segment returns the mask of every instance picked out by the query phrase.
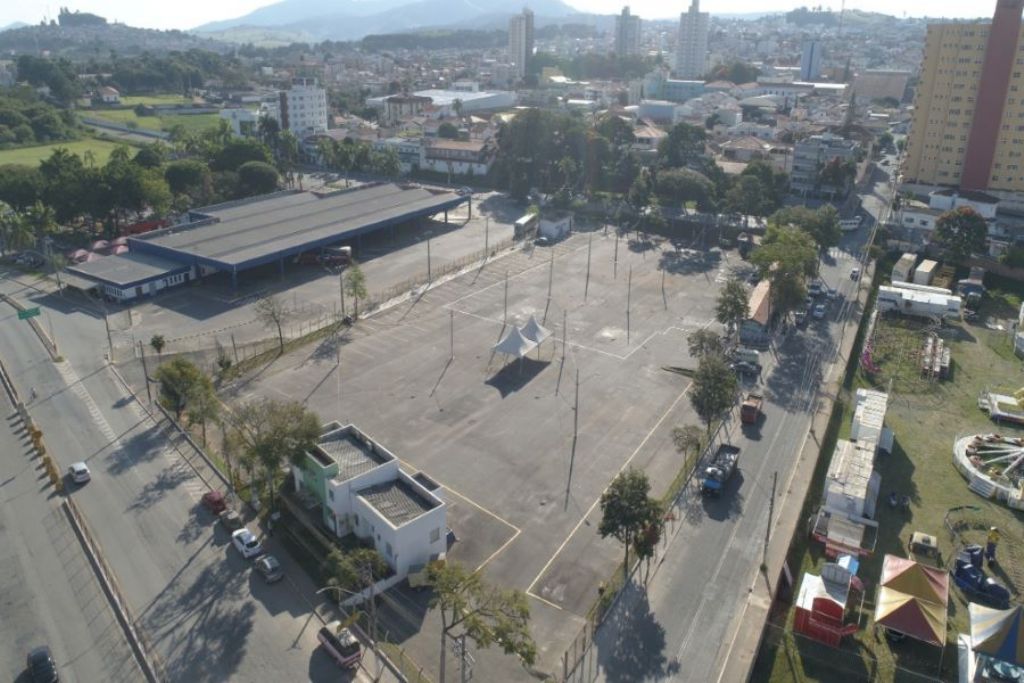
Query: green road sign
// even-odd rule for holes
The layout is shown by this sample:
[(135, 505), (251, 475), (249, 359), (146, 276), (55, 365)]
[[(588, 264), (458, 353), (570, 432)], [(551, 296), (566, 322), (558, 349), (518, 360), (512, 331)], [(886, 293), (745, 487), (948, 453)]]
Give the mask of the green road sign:
[(19, 320), (24, 320), (41, 315), (41, 311), (39, 307), (27, 308), (29, 309), (20, 310), (17, 315)]

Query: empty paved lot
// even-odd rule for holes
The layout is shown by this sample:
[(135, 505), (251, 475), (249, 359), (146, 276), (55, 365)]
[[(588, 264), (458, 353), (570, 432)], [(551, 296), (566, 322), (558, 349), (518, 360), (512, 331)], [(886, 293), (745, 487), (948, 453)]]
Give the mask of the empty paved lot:
[[(281, 359), (252, 379), (240, 382), (230, 390), (236, 400), (265, 396), (303, 399), (325, 418), (352, 422), (387, 446), (413, 470), (423, 470), (446, 487), (452, 526), (460, 538), (450, 556), (472, 567), (486, 566), (490, 578), (527, 591), (536, 599), (534, 628), (539, 641), (549, 647), (542, 655), (557, 656), (595, 597), (597, 587), (622, 555), (618, 545), (596, 538), (596, 502), (611, 479), (627, 464), (646, 469), (660, 492), (679, 468), (670, 437), (671, 426), (695, 421), (685, 394), (689, 381), (661, 367), (689, 364), (685, 335), (712, 322), (715, 293), (733, 264), (715, 254), (677, 253), (669, 243), (642, 246), (596, 233), (576, 235), (552, 248), (538, 248), (514, 254), (429, 291), (422, 298), (358, 323), (342, 341), (340, 378), (331, 341)], [(490, 349), (504, 331), (507, 271), (507, 324), (523, 324), (531, 314), (544, 319), (554, 336), (520, 362), (493, 355)], [(577, 371), (580, 385), (579, 429), (573, 458), (574, 401)], [(592, 250), (589, 288), (586, 284), (588, 250)]]

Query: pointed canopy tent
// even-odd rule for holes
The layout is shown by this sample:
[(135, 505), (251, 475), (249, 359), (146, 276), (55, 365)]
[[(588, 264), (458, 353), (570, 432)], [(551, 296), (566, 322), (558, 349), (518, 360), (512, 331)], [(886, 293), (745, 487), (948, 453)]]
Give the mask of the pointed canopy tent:
[(949, 590), (949, 575), (941, 569), (924, 565), (912, 560), (892, 555), (886, 555), (884, 559), (880, 585), (909, 595), (944, 605), (948, 604)]
[(973, 603), (969, 603), (972, 648), (975, 653), (980, 653), (1016, 666), (1024, 666), (1024, 607), (1017, 606), (1009, 610), (996, 610)]
[(538, 344), (524, 337), (519, 328), (513, 327), (493, 348), (494, 352), (500, 353), (518, 358), (522, 358)]
[(111, 246), (128, 246), (128, 238), (124, 236), (120, 236), (111, 241)]
[(84, 261), (88, 256), (90, 252), (86, 250), (82, 249), (78, 249), (71, 252), (68, 257), (72, 262), (77, 263)]
[(922, 565), (912, 560), (891, 555), (885, 555), (875, 613), (875, 624), (939, 647), (945, 642), (949, 589), (949, 575), (940, 569)]
[(536, 320), (535, 315), (531, 315), (528, 322), (520, 329), (522, 336), (538, 345), (552, 335), (551, 331), (545, 328)]
[(924, 600), (893, 589), (882, 587), (879, 591), (876, 605), (875, 616), (876, 624), (918, 640), (940, 647), (944, 640), (946, 628), (946, 606)]

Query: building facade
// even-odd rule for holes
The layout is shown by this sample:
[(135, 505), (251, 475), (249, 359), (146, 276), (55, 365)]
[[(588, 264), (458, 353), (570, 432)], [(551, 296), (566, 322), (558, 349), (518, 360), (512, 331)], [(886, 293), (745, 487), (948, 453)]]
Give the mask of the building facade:
[(275, 100), (264, 105), (264, 114), (277, 120), (282, 130), (288, 130), (301, 139), (305, 137), (326, 131), (328, 127), (328, 112), (325, 88), (319, 87), (317, 79), (311, 78), (295, 78), (289, 90), (279, 92)]
[(521, 79), (525, 77), (534, 48), (534, 16), (532, 10), (524, 9), (522, 13), (511, 17), (509, 21), (508, 42), (508, 60), (514, 67), (517, 78)]
[(629, 6), (625, 6), (615, 20), (615, 37), (614, 50), (617, 56), (632, 56), (641, 54), (641, 18), (631, 15)]
[(1024, 56), (1021, 52), (1021, 19), (1024, 0), (999, 0), (992, 23), (933, 24), (928, 27), (924, 58), (903, 171), (906, 183), (957, 187), (968, 190), (1024, 192), (1024, 68)]
[(822, 172), (828, 164), (837, 160), (842, 163), (856, 162), (856, 154), (859, 147), (857, 143), (828, 133), (809, 137), (798, 141), (794, 147), (790, 185), (792, 191), (803, 196), (816, 195), (825, 195), (834, 196), (846, 192), (847, 184), (838, 182), (838, 178), (832, 178)]
[(800, 70), (800, 81), (813, 82), (818, 80), (821, 75), (823, 63), (823, 46), (821, 42), (815, 40), (811, 40), (804, 43), (801, 59)]
[(682, 79), (696, 79), (703, 78), (707, 69), (708, 37), (710, 22), (710, 14), (699, 10), (699, 0), (692, 0), (692, 4), (686, 13), (681, 14), (677, 38), (675, 61), (675, 75)]

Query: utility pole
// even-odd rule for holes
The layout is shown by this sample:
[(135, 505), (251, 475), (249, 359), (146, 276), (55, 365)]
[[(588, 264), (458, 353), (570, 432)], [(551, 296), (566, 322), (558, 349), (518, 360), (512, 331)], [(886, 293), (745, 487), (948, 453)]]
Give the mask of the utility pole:
[(551, 301), (553, 281), (554, 257), (554, 252), (552, 249), (549, 270), (549, 279), (547, 297), (547, 304), (542, 322), (546, 322), (546, 317)]
[(450, 360), (454, 360), (454, 311), (453, 308), (450, 312)]
[(151, 404), (152, 400), (150, 381), (143, 342), (140, 340), (138, 344), (144, 372), (144, 381), (146, 389), (148, 402)]
[(616, 232), (616, 237), (614, 253), (613, 262), (613, 279), (617, 279), (617, 263), (618, 259), (619, 237), (618, 229)]
[(103, 305), (104, 321), (105, 325), (106, 333), (108, 340), (109, 358), (112, 363), (114, 358), (111, 333), (109, 324), (108, 315), (107, 309), (105, 304)]
[(766, 565), (767, 561), (767, 552), (770, 538), (776, 493), (777, 479), (778, 472), (777, 470), (773, 472), (773, 480), (770, 501), (769, 499), (768, 520), (766, 529), (765, 540), (763, 555), (763, 560)]
[(584, 299), (586, 304), (588, 294), (591, 263), (592, 237), (592, 233), (589, 237), (588, 242), (587, 263)]
[(486, 261), (489, 256), (489, 215), (485, 219), (485, 251), (484, 260)]
[(508, 270), (506, 271), (504, 287), (504, 307), (503, 322), (503, 326), (507, 326), (508, 300), (509, 274)]
[(627, 290), (627, 309), (626, 313), (627, 333), (627, 346), (630, 342), (630, 319), (631, 297), (631, 282), (632, 268), (630, 264), (628, 277)]
[(667, 310), (667, 299), (665, 291), (665, 277), (666, 269), (662, 267), (661, 276), (661, 289), (663, 300), (665, 310)]
[(340, 294), (341, 312), (342, 318), (346, 317), (345, 293), (344, 278), (344, 270), (339, 275), (339, 284)]
[(340, 363), (341, 359), (340, 355), (341, 339), (341, 330), (340, 326), (336, 332), (336, 370), (337, 408), (337, 414), (340, 422), (342, 412), (341, 387), (341, 370)]
[(570, 494), (574, 463), (578, 438), (579, 395), (579, 367), (576, 368), (575, 392), (575, 398), (573, 412), (574, 419), (573, 426), (573, 437), (571, 449), (569, 472), (565, 496), (564, 509), (567, 509), (568, 502)]
[(430, 238), (428, 235), (427, 240), (427, 265), (428, 283), (432, 282), (431, 267), (431, 253)]

